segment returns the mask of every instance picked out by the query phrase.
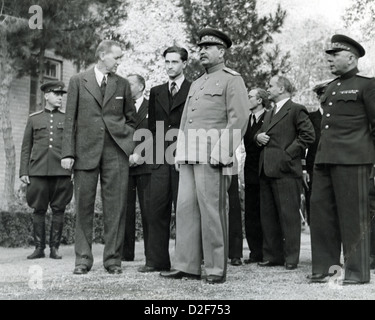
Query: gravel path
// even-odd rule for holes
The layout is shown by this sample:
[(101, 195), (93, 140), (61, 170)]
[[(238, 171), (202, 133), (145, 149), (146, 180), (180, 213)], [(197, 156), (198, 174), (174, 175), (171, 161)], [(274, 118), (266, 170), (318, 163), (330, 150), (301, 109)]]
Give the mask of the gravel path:
[[(137, 268), (144, 264), (143, 247), (143, 242), (136, 242), (136, 257), (134, 262), (123, 262), (123, 275), (109, 275), (102, 266), (102, 256), (103, 246), (98, 244), (93, 246), (95, 261), (92, 270), (86, 275), (81, 276), (73, 275), (74, 261), (74, 246), (62, 246), (59, 251), (63, 256), (63, 260), (53, 260), (48, 258), (35, 260), (27, 260), (26, 256), (32, 252), (32, 248), (20, 248), (16, 249), (0, 248), (0, 300), (154, 300), (375, 300), (374, 271), (370, 284), (355, 286), (339, 286), (332, 284), (308, 284), (305, 276), (311, 272), (310, 236), (307, 228), (301, 235), (302, 242), (300, 264), (296, 270), (288, 271), (283, 267), (261, 268), (254, 264), (237, 267), (229, 265), (228, 270), (227, 280), (224, 284), (212, 285), (208, 284), (203, 280), (171, 280), (161, 278), (158, 273), (150, 273), (144, 274), (137, 272)], [(170, 248), (171, 256), (173, 262), (174, 248), (174, 241), (171, 241)], [(248, 247), (244, 240), (244, 258), (248, 256)]]

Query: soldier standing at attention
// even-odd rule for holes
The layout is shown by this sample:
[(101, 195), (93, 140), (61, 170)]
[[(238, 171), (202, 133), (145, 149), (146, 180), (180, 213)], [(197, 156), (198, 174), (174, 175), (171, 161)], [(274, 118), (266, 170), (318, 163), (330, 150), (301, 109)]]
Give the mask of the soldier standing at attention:
[(332, 74), (338, 76), (328, 86), (321, 98), (321, 104), (323, 111), (321, 126), (321, 135), (315, 159), (314, 174), (311, 199), (311, 218), (310, 223), (312, 254), (312, 273), (309, 277), (311, 282), (327, 282), (330, 275), (335, 273), (340, 266), (341, 244), (343, 248), (345, 277), (342, 284), (346, 285), (368, 283), (370, 278), (369, 254), (370, 250), (369, 209), (369, 181), (371, 168), (375, 160), (374, 142), (375, 138), (375, 79), (359, 75), (357, 66), (359, 58), (365, 55), (365, 49), (358, 43), (345, 35), (334, 35), (331, 40), (331, 48), (325, 52), (329, 54), (328, 61)]
[(71, 171), (61, 168), (61, 156), (62, 134), (64, 127), (65, 112), (61, 109), (63, 94), (67, 92), (64, 89), (64, 83), (60, 81), (53, 81), (43, 84), (40, 89), (44, 92), (46, 103), (45, 109), (34, 113), (29, 116), (23, 139), (21, 154), (20, 173), (20, 178), (23, 183), (27, 184), (26, 199), (29, 206), (34, 209), (33, 223), (35, 251), (26, 258), (30, 259), (45, 258), (44, 250), (46, 245), (45, 226), (45, 215), (49, 205), (52, 211), (52, 222), (50, 230), (50, 238), (49, 242), (50, 250), (50, 258), (55, 259), (62, 259), (58, 252), (63, 228), (64, 213), (66, 207), (72, 199), (73, 189), (71, 178)]

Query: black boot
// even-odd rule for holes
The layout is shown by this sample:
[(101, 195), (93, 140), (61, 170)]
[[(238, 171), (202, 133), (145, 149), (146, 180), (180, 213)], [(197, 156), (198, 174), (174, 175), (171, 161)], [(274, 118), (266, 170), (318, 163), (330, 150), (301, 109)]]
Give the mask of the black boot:
[(26, 258), (29, 259), (35, 259), (44, 258), (45, 256), (44, 252), (45, 246), (45, 226), (44, 215), (42, 218), (34, 217), (33, 227), (34, 231), (34, 243), (36, 248), (34, 252)]
[(62, 259), (62, 255), (59, 255), (58, 250), (60, 243), (62, 234), (63, 226), (63, 220), (61, 219), (54, 219), (53, 217), (52, 221), (50, 233), (50, 258), (55, 259)]

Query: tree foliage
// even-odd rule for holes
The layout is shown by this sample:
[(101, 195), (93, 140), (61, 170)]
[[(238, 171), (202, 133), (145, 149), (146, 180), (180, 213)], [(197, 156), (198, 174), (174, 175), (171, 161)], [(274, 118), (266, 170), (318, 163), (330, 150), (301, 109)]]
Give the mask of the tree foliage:
[(217, 28), (230, 35), (233, 42), (233, 46), (227, 54), (226, 61), (227, 66), (240, 72), (244, 79), (248, 87), (260, 86), (264, 87), (270, 76), (288, 70), (289, 66), (288, 59), (288, 52), (284, 57), (280, 57), (280, 50), (276, 47), (269, 49), (269, 45), (273, 43), (273, 34), (280, 32), (282, 26), (286, 15), (286, 11), (282, 10), (279, 4), (275, 13), (267, 16), (260, 17), (257, 12), (256, 4), (256, 0), (240, 0), (236, 1), (228, 0), (181, 0), (180, 5), (183, 9), (184, 15), (184, 19), (190, 40), (193, 44), (198, 42), (198, 31), (205, 27), (210, 27)]

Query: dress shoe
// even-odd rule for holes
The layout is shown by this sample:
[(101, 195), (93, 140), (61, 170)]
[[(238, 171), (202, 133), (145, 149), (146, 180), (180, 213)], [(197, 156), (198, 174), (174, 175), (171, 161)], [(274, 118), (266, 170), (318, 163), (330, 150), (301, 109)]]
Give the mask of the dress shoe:
[(225, 276), (212, 275), (208, 275), (206, 278), (206, 282), (210, 284), (213, 284), (224, 283), (226, 280)]
[(340, 284), (344, 286), (351, 285), (360, 285), (365, 283), (363, 282), (362, 282), (354, 280), (349, 279), (345, 279), (341, 281)]
[(142, 266), (138, 268), (138, 272), (147, 273), (152, 272), (169, 271), (169, 268), (158, 268), (145, 265), (143, 266)]
[(246, 264), (250, 264), (255, 263), (262, 262), (262, 259), (258, 259), (250, 257), (249, 259), (245, 259), (244, 262)]
[(264, 262), (260, 262), (259, 261), (258, 266), (263, 267), (271, 267), (284, 265), (280, 263), (277, 263), (269, 261), (262, 261)]
[(176, 279), (189, 278), (191, 279), (200, 280), (200, 275), (197, 275), (183, 272), (183, 271), (176, 270), (172, 270), (170, 271), (165, 271), (160, 273), (160, 276), (165, 277), (163, 278)]
[(240, 258), (235, 258), (231, 259), (231, 265), (236, 266), (241, 266), (242, 264), (242, 262)]
[(288, 262), (285, 266), (286, 270), (293, 270), (297, 268), (297, 264), (288, 264)]
[(107, 272), (110, 274), (121, 274), (122, 272), (122, 270), (120, 266), (112, 265), (114, 266), (110, 266), (106, 268)]
[(122, 258), (122, 261), (131, 262), (129, 261), (134, 261), (134, 258)]
[(36, 248), (32, 254), (28, 256), (27, 255), (27, 259), (35, 259), (44, 258), (45, 256), (44, 249), (40, 248)]
[(76, 266), (73, 272), (73, 274), (81, 275), (89, 273), (87, 272), (89, 271), (87, 266), (83, 265), (79, 265), (77, 266)]
[(310, 275), (306, 276), (310, 283), (324, 283), (328, 282), (330, 277), (329, 276), (328, 274), (315, 274), (317, 273)]
[(58, 249), (54, 247), (51, 247), (50, 250), (50, 255), (49, 257), (53, 259), (62, 259), (62, 257), (63, 256), (59, 255)]

